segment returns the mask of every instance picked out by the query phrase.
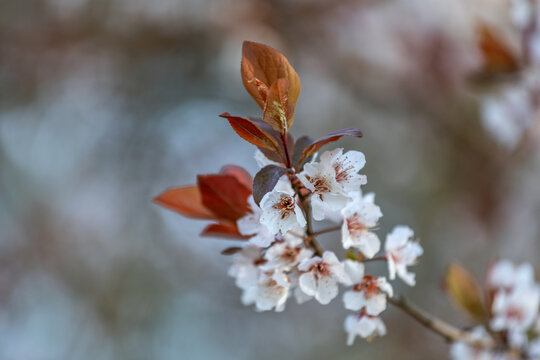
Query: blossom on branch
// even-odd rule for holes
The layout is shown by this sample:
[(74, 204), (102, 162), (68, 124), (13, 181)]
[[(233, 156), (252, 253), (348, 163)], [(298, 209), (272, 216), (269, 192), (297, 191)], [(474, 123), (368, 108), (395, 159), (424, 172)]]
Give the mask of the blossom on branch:
[(367, 315), (365, 312), (361, 312), (361, 313), (349, 315), (345, 320), (344, 324), (345, 330), (348, 334), (347, 341), (347, 345), (352, 345), (357, 335), (358, 336), (369, 339), (377, 336), (384, 336), (386, 333), (386, 327), (383, 322), (379, 317)]
[(392, 296), (393, 290), (391, 286), (384, 277), (374, 277), (370, 275), (365, 275), (360, 282), (356, 283), (351, 290), (346, 292), (343, 298), (346, 309), (356, 311), (365, 308), (367, 314), (376, 316), (383, 312), (386, 308), (386, 300), (387, 296)]
[(338, 283), (347, 283), (351, 281), (346, 274), (344, 267), (333, 252), (324, 251), (322, 258), (317, 256), (303, 261), (298, 265), (298, 269), (304, 272), (299, 278), (299, 286), (304, 293), (315, 298), (320, 304), (327, 304), (338, 295)]
[(267, 193), (262, 199), (260, 204), (262, 211), (260, 218), (260, 222), (267, 227), (272, 234), (276, 234), (281, 231), (282, 235), (288, 231), (298, 227), (304, 227), (306, 224), (306, 220), (302, 211), (297, 202), (294, 192), (279, 190), (274, 190)]
[(373, 227), (377, 225), (378, 221), (382, 216), (382, 212), (378, 206), (374, 204), (374, 194), (370, 193), (364, 196), (359, 193), (353, 194), (353, 200), (342, 210), (343, 222), (341, 231), (342, 235), (342, 244), (345, 249), (353, 247), (358, 249), (368, 258), (372, 258), (380, 249), (380, 241), (377, 235), (370, 231)]
[(283, 236), (283, 241), (277, 242), (267, 250), (264, 256), (266, 263), (261, 267), (265, 269), (272, 269), (279, 268), (288, 271), (292, 270), (297, 265), (304, 260), (311, 258), (313, 254), (313, 250), (302, 247), (302, 239), (289, 234)]
[(288, 297), (290, 285), (290, 281), (285, 273), (281, 270), (261, 271), (257, 284), (254, 285), (245, 290), (242, 300), (245, 305), (255, 304), (255, 309), (258, 311), (267, 311), (275, 308), (276, 313), (284, 310), (286, 301)]
[(325, 152), (321, 155), (320, 162), (316, 162), (305, 164), (303, 172), (298, 175), (298, 177), (305, 187), (312, 192), (311, 202), (313, 217), (316, 220), (323, 220), (325, 216), (325, 210), (335, 211), (340, 210), (346, 205), (352, 193), (360, 191), (360, 186), (367, 183), (366, 176), (358, 174), (365, 164), (365, 158), (362, 152), (356, 151), (349, 151), (343, 155), (343, 149), (339, 148), (334, 150)]
[(423, 248), (416, 242), (411, 240), (414, 233), (408, 226), (396, 226), (392, 232), (387, 235), (385, 247), (390, 279), (394, 280), (397, 274), (404, 282), (411, 286), (415, 286), (415, 274), (407, 271), (407, 266), (414, 265), (416, 262), (418, 257), (423, 254)]
[(263, 211), (256, 204), (251, 194), (248, 199), (248, 203), (251, 211), (237, 221), (238, 232), (245, 236), (251, 236), (248, 242), (263, 248), (267, 247), (275, 241), (275, 234), (271, 233), (265, 225), (261, 223), (260, 218)]

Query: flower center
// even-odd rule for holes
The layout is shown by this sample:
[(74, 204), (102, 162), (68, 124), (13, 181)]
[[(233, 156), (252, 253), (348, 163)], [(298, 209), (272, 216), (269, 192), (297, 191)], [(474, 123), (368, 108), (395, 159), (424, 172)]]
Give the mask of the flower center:
[(355, 214), (348, 218), (347, 219), (347, 227), (349, 231), (349, 232), (352, 236), (356, 236), (361, 235), (359, 234), (368, 228), (360, 221), (360, 217), (356, 212)]
[(295, 248), (287, 247), (284, 252), (280, 256), (283, 262), (288, 263), (292, 263), (295, 261), (300, 250), (300, 248)]
[(294, 212), (295, 206), (295, 201), (292, 197), (285, 195), (283, 195), (280, 200), (280, 201), (273, 205), (274, 209), (279, 210), (281, 213), (281, 218), (282, 220), (288, 216), (292, 212)]
[(517, 307), (511, 307), (507, 309), (506, 313), (506, 317), (509, 319), (513, 319), (519, 322), (520, 322), (523, 320), (524, 316), (522, 309), (521, 309)]
[(328, 276), (330, 275), (330, 271), (327, 264), (324, 262), (320, 262), (316, 264), (312, 267), (312, 269), (316, 275), (324, 276)]
[(361, 281), (355, 285), (354, 285), (353, 289), (354, 291), (363, 292), (367, 298), (368, 297), (378, 294), (381, 292), (378, 286), (377, 282), (377, 278), (375, 278), (370, 275), (366, 275)]
[(334, 169), (336, 174), (336, 180), (339, 184), (340, 183), (347, 181), (350, 177), (350, 172), (353, 168), (353, 166), (352, 165), (346, 166), (346, 164), (340, 162), (336, 162), (334, 165)]

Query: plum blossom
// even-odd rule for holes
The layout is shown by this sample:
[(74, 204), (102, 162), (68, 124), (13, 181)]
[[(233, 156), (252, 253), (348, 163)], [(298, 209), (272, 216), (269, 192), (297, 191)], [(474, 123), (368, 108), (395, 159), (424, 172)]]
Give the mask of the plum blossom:
[(302, 246), (302, 239), (289, 235), (285, 235), (284, 240), (277, 242), (267, 250), (264, 256), (266, 263), (260, 267), (263, 269), (274, 269), (278, 268), (288, 272), (297, 266), (301, 262), (312, 257), (313, 251)]
[(279, 182), (274, 190), (265, 194), (260, 203), (260, 205), (262, 212), (260, 219), (261, 224), (265, 225), (272, 234), (276, 234), (281, 231), (282, 235), (288, 231), (298, 227), (302, 228), (306, 225), (306, 221), (304, 215), (297, 202), (293, 190), (289, 191), (278, 189)]
[(526, 263), (516, 266), (508, 260), (500, 260), (490, 269), (488, 277), (488, 283), (490, 287), (511, 291), (513, 288), (521, 286), (532, 286), (534, 283), (534, 269), (530, 264)]
[(395, 279), (396, 274), (407, 284), (411, 286), (415, 286), (415, 274), (407, 271), (407, 266), (415, 264), (418, 257), (422, 255), (423, 251), (422, 247), (416, 242), (410, 240), (414, 233), (408, 226), (396, 226), (391, 233), (387, 235), (385, 247), (389, 271), (389, 277), (391, 280)]
[(368, 315), (376, 316), (383, 312), (386, 308), (386, 301), (387, 295), (392, 297), (393, 291), (391, 286), (384, 277), (374, 277), (370, 275), (365, 275), (360, 282), (356, 283), (351, 290), (345, 293), (343, 299), (346, 309), (356, 311), (361, 310), (363, 307)]
[(379, 317), (367, 315), (365, 312), (361, 312), (361, 313), (349, 315), (345, 320), (344, 324), (345, 330), (348, 334), (347, 341), (347, 345), (352, 345), (357, 335), (363, 338), (371, 338), (375, 336), (384, 336), (386, 333), (386, 328), (383, 322)]
[(351, 192), (356, 192), (360, 190), (360, 186), (367, 183), (366, 176), (358, 174), (365, 164), (365, 159), (364, 154), (358, 151), (349, 151), (343, 155), (343, 149), (339, 148), (334, 150), (324, 152), (321, 157), (319, 163), (315, 162), (306, 164), (303, 172), (298, 175), (298, 177), (304, 185), (307, 188), (312, 192), (311, 201), (313, 216), (315, 220), (324, 220), (326, 210), (334, 211), (342, 209), (347, 203)]
[(302, 274), (297, 268), (293, 268), (288, 274), (291, 282), (291, 289), (295, 288), (294, 289), (292, 293), (294, 297), (298, 304), (302, 304), (312, 299), (314, 297), (312, 296), (307, 294), (303, 291), (299, 285), (299, 278)]
[(393, 296), (393, 290), (391, 286), (384, 277), (379, 278), (368, 275), (364, 275), (364, 264), (349, 259), (344, 262), (344, 267), (350, 281), (350, 284), (354, 284), (352, 290), (348, 291), (344, 294), (343, 300), (346, 308), (350, 310), (357, 311), (363, 309), (369, 315), (376, 316), (386, 309), (386, 295)]
[(367, 258), (371, 258), (380, 250), (380, 241), (377, 235), (370, 231), (373, 227), (377, 225), (378, 220), (383, 216), (379, 206), (374, 204), (374, 194), (370, 193), (364, 196), (357, 192), (353, 197), (353, 200), (342, 210), (343, 222), (341, 231), (342, 235), (342, 244), (345, 249), (352, 247), (359, 249)]
[(327, 304), (338, 295), (338, 283), (347, 283), (351, 281), (346, 274), (344, 267), (333, 252), (324, 251), (322, 258), (317, 256), (303, 261), (298, 265), (298, 269), (304, 272), (299, 278), (299, 286), (304, 293), (315, 298), (320, 304)]
[[(494, 315), (491, 321), (490, 325), (492, 329), (498, 331), (503, 330), (518, 331), (524, 331), (530, 327), (538, 317), (540, 302), (540, 288), (537, 284), (532, 286), (523, 286), (517, 287), (510, 292), (500, 291), (495, 296), (492, 306), (492, 311)], [(514, 334), (515, 339), (518, 334)]]
[(236, 254), (233, 259), (233, 263), (229, 269), (228, 275), (236, 279), (235, 283), (240, 288), (244, 290), (256, 284), (259, 276), (259, 265), (265, 261), (260, 248), (251, 244), (246, 244), (241, 251)]
[(261, 271), (257, 284), (246, 289), (242, 298), (243, 305), (249, 305), (255, 303), (255, 307), (257, 311), (267, 311), (275, 308), (276, 313), (284, 310), (286, 301), (288, 297), (290, 285), (290, 281), (285, 273), (281, 270)]
[(275, 241), (275, 235), (270, 232), (266, 226), (260, 222), (262, 211), (260, 208), (255, 202), (251, 194), (248, 198), (248, 203), (252, 212), (239, 219), (237, 222), (238, 229), (241, 234), (245, 236), (251, 236), (248, 241), (253, 244), (263, 248), (267, 247)]
[[(461, 341), (453, 343), (450, 349), (450, 355), (453, 360), (492, 360), (497, 358), (492, 353), (486, 350), (481, 348), (473, 347), (466, 343)], [(479, 326), (470, 331), (470, 339), (476, 341), (480, 341), (491, 342), (492, 340), (483, 326)]]

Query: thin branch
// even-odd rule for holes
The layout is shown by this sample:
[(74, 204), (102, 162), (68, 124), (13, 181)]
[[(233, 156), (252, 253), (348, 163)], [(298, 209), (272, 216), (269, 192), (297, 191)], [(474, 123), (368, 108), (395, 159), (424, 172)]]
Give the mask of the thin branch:
[(321, 246), (316, 239), (316, 235), (313, 231), (312, 225), (311, 206), (308, 199), (303, 199), (301, 200), (304, 209), (306, 213), (307, 233), (307, 239), (315, 251), (318, 256), (322, 256), (324, 251)]
[(368, 262), (383, 261), (387, 261), (387, 257), (384, 255), (376, 257), (373, 258), (367, 259), (362, 260), (363, 263)]
[(337, 226), (336, 226), (324, 229), (315, 232), (314, 231), (312, 235), (315, 236), (321, 235), (327, 233), (335, 231), (337, 231), (341, 230), (341, 225)]
[(410, 303), (402, 296), (395, 298), (388, 297), (388, 302), (405, 312), (420, 323), (420, 324), (446, 339), (448, 342), (458, 342), (456, 341), (464, 342), (472, 346), (480, 348), (489, 349), (494, 347), (493, 341), (479, 340), (472, 338), (470, 332), (462, 330), (439, 319), (427, 314)]

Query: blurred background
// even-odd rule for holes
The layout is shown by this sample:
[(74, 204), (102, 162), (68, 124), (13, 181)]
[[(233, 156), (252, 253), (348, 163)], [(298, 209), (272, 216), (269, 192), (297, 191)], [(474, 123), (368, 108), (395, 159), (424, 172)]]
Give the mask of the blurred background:
[[(197, 237), (206, 223), (186, 219), (152, 204), (152, 198), (168, 187), (195, 183), (196, 174), (217, 172), (223, 164), (238, 164), (255, 173), (254, 147), (240, 139), (218, 113), (259, 116), (261, 111), (243, 88), (239, 74), (242, 40), (261, 41), (285, 53), (300, 75), (302, 87), (292, 134), (318, 137), (338, 128), (359, 127), (365, 138), (343, 140), (339, 146), (363, 151), (367, 158), (368, 191), (375, 191), (384, 215), (379, 232), (381, 237), (396, 224), (411, 225), (426, 251), (416, 269), (418, 285), (412, 289), (397, 283), (398, 290), (426, 309), (462, 327), (469, 319), (452, 308), (440, 286), (445, 269), (452, 260), (461, 262), (481, 279), (489, 262), (498, 257), (540, 265), (540, 156), (537, 66), (540, 38), (536, 36), (535, 4), (526, 0), (340, 0), (331, 2), (319, 0), (0, 0), (0, 360), (124, 359), (394, 359), (447, 359), (448, 348), (445, 342), (393, 308), (383, 314), (388, 336), (346, 347), (343, 320), (347, 314), (339, 297), (326, 307), (312, 301), (301, 306), (290, 300), (284, 313), (256, 313), (240, 304), (240, 291), (226, 273), (231, 259), (219, 254), (231, 241)], [(324, 247), (339, 249), (337, 233), (321, 238)]]

